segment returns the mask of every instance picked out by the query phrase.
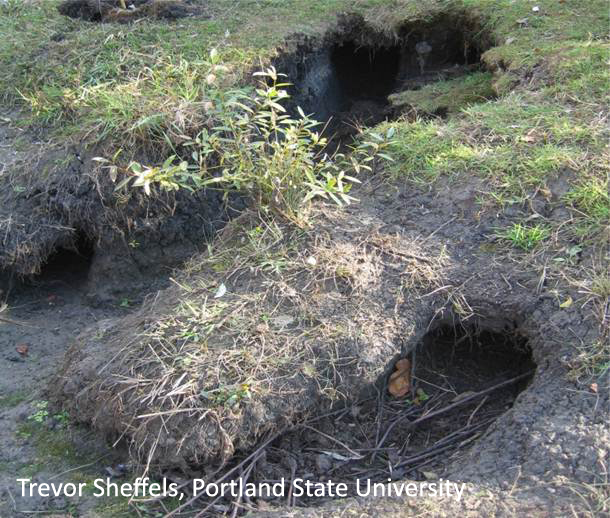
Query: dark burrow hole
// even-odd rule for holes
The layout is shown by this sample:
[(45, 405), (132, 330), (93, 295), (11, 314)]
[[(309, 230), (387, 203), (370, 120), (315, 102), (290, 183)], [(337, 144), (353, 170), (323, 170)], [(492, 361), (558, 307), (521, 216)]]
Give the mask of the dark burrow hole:
[(24, 277), (20, 282), (13, 280), (13, 291), (16, 296), (22, 291), (34, 287), (47, 287), (53, 291), (60, 289), (76, 290), (82, 288), (86, 285), (94, 254), (95, 248), (93, 243), (83, 232), (78, 232), (72, 243), (65, 246), (56, 248), (41, 267), (39, 273)]
[(502, 393), (510, 404), (532, 377), (523, 375), (534, 372), (535, 366), (526, 338), (509, 329), (500, 330), (463, 324), (453, 325), (445, 322), (426, 334), (414, 357), (415, 368), (414, 373), (415, 384), (426, 392), (434, 392), (440, 390), (448, 391), (458, 395), (470, 391), (479, 391), (512, 378), (523, 376), (522, 380), (495, 394), (496, 400)]
[[(327, 134), (340, 138), (354, 134), (356, 126), (372, 126), (384, 120), (396, 118), (404, 112), (405, 108), (389, 101), (390, 94), (407, 91), (416, 91), (429, 84), (458, 78), (482, 70), (481, 54), (491, 46), (491, 39), (481, 30), (477, 21), (463, 13), (441, 14), (430, 20), (404, 23), (396, 29), (397, 37), (390, 37), (367, 24), (359, 15), (340, 16), (339, 25), (321, 40), (297, 37), (288, 45), (289, 49), (273, 62), (278, 71), (285, 73), (292, 84), (290, 89), (292, 110), (299, 106), (318, 121), (328, 123)], [(434, 115), (442, 115), (443, 107), (434, 110)]]
[(65, 0), (58, 5), (58, 10), (62, 15), (77, 19), (81, 19), (91, 22), (109, 22), (126, 23), (144, 18), (150, 18), (174, 20), (200, 14), (200, 10), (189, 0), (125, 0), (126, 10), (122, 8), (120, 0)]
[[(384, 376), (371, 396), (307, 421), (305, 425), (284, 433), (264, 448), (237, 455), (233, 462), (237, 463), (248, 456), (258, 461), (243, 464), (243, 471), (248, 473), (248, 481), (256, 483), (285, 481), (287, 495), (290, 480), (297, 478), (319, 483), (346, 483), (349, 496), (358, 494), (356, 487), (364, 489), (369, 481), (373, 484), (407, 479), (421, 481), (451, 476), (451, 465), (460, 461), (468, 450), (503, 413), (510, 409), (519, 393), (524, 390), (533, 377), (536, 367), (526, 338), (519, 334), (514, 324), (503, 319), (475, 324), (442, 322), (425, 335), (417, 348), (407, 357), (410, 361), (411, 391), (400, 397), (395, 397), (389, 392), (397, 361), (391, 363), (388, 375)], [(310, 507), (321, 503), (326, 499), (301, 497), (290, 501), (290, 505)]]
[(83, 234), (79, 233), (76, 238), (73, 246), (64, 248), (59, 248), (54, 251), (43, 266), (39, 275), (35, 277), (35, 282), (56, 281), (63, 281), (74, 285), (86, 282), (94, 254), (94, 247), (92, 242)]

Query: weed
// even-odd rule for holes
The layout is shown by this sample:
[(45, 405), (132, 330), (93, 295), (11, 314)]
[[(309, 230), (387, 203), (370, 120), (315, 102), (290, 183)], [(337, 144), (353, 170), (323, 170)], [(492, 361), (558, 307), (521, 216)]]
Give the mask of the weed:
[(36, 423), (42, 424), (46, 421), (49, 416), (48, 401), (34, 401), (33, 405), (36, 411), (27, 418)]
[(529, 251), (535, 248), (542, 242), (548, 238), (550, 234), (550, 230), (546, 227), (541, 225), (527, 226), (520, 223), (515, 223), (507, 229), (498, 230), (496, 233), (496, 237), (511, 244), (516, 247), (526, 251)]
[(62, 427), (66, 427), (69, 423), (69, 417), (68, 413), (64, 411), (56, 414), (50, 414), (48, 401), (41, 400), (39, 401), (34, 401), (33, 405), (36, 411), (28, 417), (28, 420), (32, 421), (33, 423), (42, 424), (46, 423), (49, 418), (51, 418)]
[(598, 462), (597, 470), (593, 475), (593, 479), (589, 482), (583, 482), (579, 483), (564, 477), (559, 477), (561, 484), (572, 492), (578, 499), (581, 509), (582, 516), (591, 517), (591, 518), (608, 514), (610, 510), (610, 499), (609, 495), (610, 489), (610, 480), (607, 463), (604, 459)]
[(607, 335), (610, 323), (610, 277), (607, 270), (606, 262), (602, 261), (600, 265), (594, 265), (592, 269), (588, 272), (588, 277), (581, 281), (573, 282), (578, 288), (580, 293), (584, 295), (585, 299), (583, 303), (583, 307), (589, 305), (593, 308), (593, 312), (600, 324), (603, 333)]
[(0, 396), (0, 408), (10, 408), (14, 407), (18, 405), (27, 399), (27, 392), (19, 390), (11, 393), (4, 396)]
[(582, 180), (564, 197), (567, 202), (570, 203), (577, 213), (577, 226), (574, 231), (582, 236), (593, 235), (603, 228), (607, 226), (610, 219), (610, 200), (608, 192), (608, 183), (607, 178), (604, 179), (593, 177), (586, 180)]
[(610, 369), (610, 345), (606, 339), (600, 339), (588, 345), (582, 345), (577, 347), (578, 353), (569, 363), (570, 369), (570, 377), (579, 383), (586, 384), (598, 379), (603, 379), (608, 373)]
[(237, 407), (241, 402), (246, 401), (251, 398), (250, 383), (246, 382), (234, 387), (220, 387), (209, 391), (203, 390), (199, 393), (200, 397), (208, 401), (215, 406), (224, 406), (228, 408)]
[(575, 245), (569, 246), (565, 249), (565, 255), (563, 256), (556, 257), (552, 260), (556, 263), (561, 264), (568, 264), (572, 265), (576, 264), (579, 259), (581, 253), (583, 249), (581, 245)]
[[(314, 130), (320, 123), (310, 118), (299, 108), (299, 117), (295, 118), (288, 114), (282, 103), (288, 98), (287, 83), (280, 83), (280, 74), (272, 67), (254, 74), (262, 79), (252, 98), (247, 90), (213, 90), (207, 109), (213, 120), (211, 128), (202, 130), (193, 140), (187, 140), (183, 146), (192, 149), (191, 157), (194, 162), (190, 164), (185, 160), (176, 161), (176, 155), (170, 156), (160, 167), (147, 167), (135, 162), (130, 163), (126, 171), (128, 176), (118, 184), (117, 190), (127, 185), (143, 188), (147, 195), (152, 194), (152, 186), (156, 185), (165, 190), (184, 188), (192, 190), (209, 187), (248, 192), (257, 206), (266, 211), (277, 212), (296, 221), (301, 217), (301, 210), (312, 198), (325, 198), (341, 206), (354, 200), (349, 194), (352, 182), (358, 182), (354, 174), (372, 170), (372, 163), (376, 158), (392, 160), (384, 151), (391, 143), (393, 128), (384, 135), (370, 131), (349, 155), (336, 152), (330, 155), (325, 151), (327, 140)], [(219, 63), (217, 54), (214, 50), (210, 56), (210, 70), (207, 81), (212, 86), (227, 68)]]

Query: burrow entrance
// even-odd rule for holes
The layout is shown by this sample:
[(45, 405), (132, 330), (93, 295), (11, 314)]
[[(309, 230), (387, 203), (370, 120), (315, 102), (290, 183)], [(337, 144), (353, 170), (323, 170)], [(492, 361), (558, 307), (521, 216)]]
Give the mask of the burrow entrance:
[(64, 283), (74, 287), (79, 287), (86, 283), (94, 256), (94, 244), (84, 233), (78, 232), (71, 246), (57, 248), (49, 257), (43, 265), (39, 274), (31, 278), (30, 282), (37, 283)]
[[(464, 13), (446, 13), (425, 21), (408, 22), (401, 25), (390, 35), (370, 25), (359, 15), (340, 16), (337, 28), (330, 31), (321, 39), (298, 37), (288, 43), (288, 49), (275, 60), (274, 64), (278, 71), (285, 73), (292, 84), (290, 91), (292, 108), (300, 107), (319, 121), (325, 123), (329, 121), (328, 132), (341, 137), (355, 133), (353, 128), (360, 125), (371, 126), (389, 118), (396, 118), (405, 108), (401, 98), (398, 103), (392, 103), (389, 98), (392, 93), (417, 91), (433, 83), (453, 80), (481, 71), (481, 54), (491, 46), (491, 39), (481, 30), (478, 22)], [(491, 75), (487, 74), (486, 92), (490, 89)]]
[(111, 22), (126, 23), (145, 18), (172, 20), (203, 14), (201, 5), (198, 6), (187, 0), (86, 0), (65, 0), (58, 7), (60, 14), (77, 19), (81, 19), (92, 22)]
[(42, 265), (38, 273), (21, 277), (11, 272), (4, 272), (0, 277), (0, 290), (5, 298), (23, 295), (40, 289), (55, 293), (76, 293), (86, 286), (94, 256), (95, 248), (93, 241), (87, 237), (85, 233), (78, 231), (71, 242), (65, 245), (57, 247), (49, 256)]
[[(292, 480), (296, 478), (322, 483), (329, 481), (346, 483), (352, 495), (356, 495), (358, 480), (361, 488), (369, 481), (376, 483), (408, 479), (421, 481), (445, 478), (451, 473), (451, 467), (492, 424), (514, 404), (515, 400), (533, 378), (536, 368), (527, 338), (521, 335), (513, 322), (503, 319), (474, 322), (440, 322), (427, 333), (415, 350), (405, 357), (392, 362), (388, 373), (375, 388), (376, 395), (311, 419), (258, 448), (235, 456), (230, 467), (241, 474), (245, 481), (256, 483), (285, 481), (287, 495)], [(395, 366), (407, 359), (409, 363), (410, 391), (400, 397), (393, 396), (389, 390)], [(260, 497), (283, 505), (308, 507), (320, 504), (324, 499), (291, 496), (279, 499)], [(230, 509), (234, 502), (216, 499), (213, 503)], [(255, 507), (261, 503), (253, 499), (239, 505)]]

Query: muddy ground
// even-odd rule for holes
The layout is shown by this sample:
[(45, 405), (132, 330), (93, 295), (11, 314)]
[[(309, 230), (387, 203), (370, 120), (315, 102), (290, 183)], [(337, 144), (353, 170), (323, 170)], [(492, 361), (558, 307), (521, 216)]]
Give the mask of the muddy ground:
[[(111, 464), (112, 453), (86, 430), (66, 430), (61, 418), (51, 419), (45, 424), (33, 420), (31, 416), (41, 409), (39, 405), (46, 400), (46, 387), (68, 345), (81, 330), (127, 311), (118, 307), (93, 307), (87, 301), (84, 288), (87, 271), (50, 271), (30, 284), (16, 286), (7, 299), (11, 311), (0, 314), (1, 335), (0, 382), (0, 483), (4, 488), (1, 507), (2, 516), (15, 516), (16, 512), (56, 510), (68, 510), (72, 504), (64, 498), (21, 498), (15, 480), (17, 476), (33, 477), (37, 480), (47, 481), (62, 471), (79, 466), (70, 462), (79, 459), (87, 459), (87, 464), (102, 456)], [(103, 473), (104, 466), (93, 463), (93, 472)], [(62, 456), (70, 461), (61, 461)]]

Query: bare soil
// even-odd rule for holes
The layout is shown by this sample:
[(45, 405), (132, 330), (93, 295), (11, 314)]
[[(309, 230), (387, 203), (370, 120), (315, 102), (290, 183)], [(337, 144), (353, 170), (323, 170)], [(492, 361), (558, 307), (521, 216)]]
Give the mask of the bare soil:
[[(38, 410), (38, 404), (47, 400), (46, 390), (68, 346), (85, 327), (107, 325), (108, 320), (125, 314), (129, 310), (113, 305), (92, 306), (88, 303), (86, 287), (88, 270), (86, 261), (64, 254), (45, 270), (44, 274), (26, 282), (14, 282), (10, 292), (2, 299), (10, 309), (0, 313), (0, 451), (0, 516), (19, 516), (24, 512), (53, 512), (66, 511), (75, 504), (64, 498), (21, 497), (16, 477), (32, 478), (38, 482), (49, 482), (60, 473), (87, 463), (85, 473), (101, 477), (105, 475), (104, 467), (120, 461), (121, 455), (108, 449), (105, 444), (87, 430), (74, 427), (63, 430), (63, 422), (52, 419), (42, 423), (33, 422), (32, 417)], [(81, 511), (93, 508), (96, 503), (93, 499), (76, 503)]]
[(174, 20), (203, 14), (202, 5), (192, 1), (174, 0), (128, 0), (124, 3), (126, 8), (122, 8), (120, 0), (66, 0), (58, 6), (59, 13), (72, 18), (79, 18), (90, 22), (127, 23), (145, 18), (156, 19)]

